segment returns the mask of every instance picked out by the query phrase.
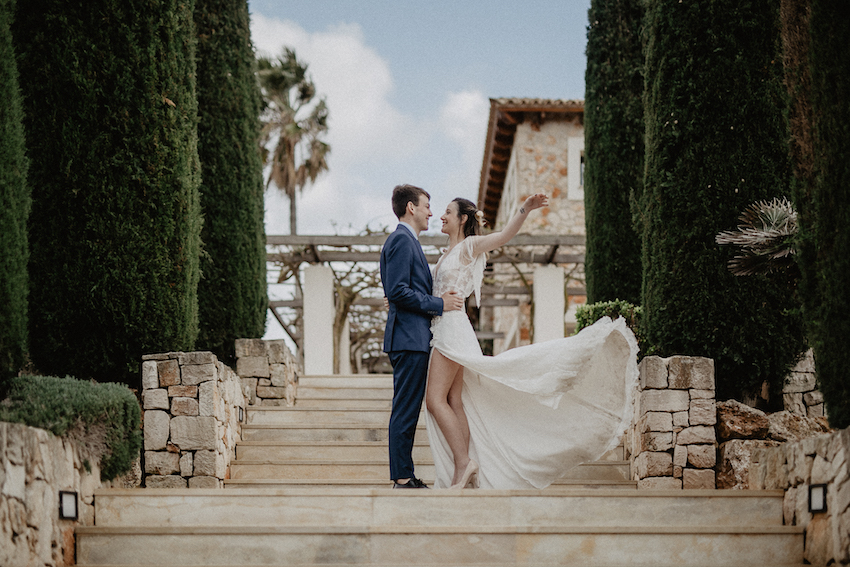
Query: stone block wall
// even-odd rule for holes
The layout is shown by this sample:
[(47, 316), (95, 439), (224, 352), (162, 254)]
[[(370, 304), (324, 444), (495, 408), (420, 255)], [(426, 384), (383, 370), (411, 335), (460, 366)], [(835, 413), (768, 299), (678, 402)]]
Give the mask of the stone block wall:
[(817, 379), (812, 351), (810, 349), (805, 355), (785, 378), (783, 386), (783, 399), (784, 409), (790, 413), (804, 417), (821, 417), (825, 416), (823, 395), (818, 389)]
[(283, 340), (237, 339), (235, 345), (237, 360), (236, 371), (243, 383), (248, 403), (252, 405), (294, 406), (300, 369), (295, 358)]
[[(74, 527), (94, 525), (94, 491), (103, 485), (100, 480), (99, 457), (85, 454), (80, 445), (68, 439), (60, 438), (47, 431), (19, 424), (0, 422), (0, 565), (12, 567), (33, 565), (55, 567), (75, 565)], [(59, 490), (76, 492), (78, 496), (78, 521), (59, 519)], [(106, 485), (133, 486), (122, 478)]]
[[(749, 471), (749, 484), (752, 489), (780, 489), (785, 491), (783, 511), (785, 525), (803, 526), (805, 530), (804, 547), (804, 560), (812, 565), (850, 565), (850, 428), (834, 432), (784, 443), (776, 447), (759, 448), (752, 451), (752, 460)], [(813, 514), (809, 512), (808, 491), (812, 484), (826, 484), (827, 512)]]
[(643, 358), (639, 366), (640, 376), (639, 391), (635, 399), (635, 414), (633, 424), (627, 432), (624, 441), (634, 480), (638, 481), (638, 488), (661, 489), (715, 489), (716, 440), (715, 429), (716, 418), (714, 365), (711, 359), (697, 357), (677, 356), (664, 359), (656, 356)]
[(142, 367), (144, 447), (144, 485), (150, 488), (218, 488), (228, 476), (230, 462), (235, 456), (235, 444), (241, 438), (240, 407), (244, 413), (246, 402), (240, 378), (210, 352), (170, 353), (144, 355)]

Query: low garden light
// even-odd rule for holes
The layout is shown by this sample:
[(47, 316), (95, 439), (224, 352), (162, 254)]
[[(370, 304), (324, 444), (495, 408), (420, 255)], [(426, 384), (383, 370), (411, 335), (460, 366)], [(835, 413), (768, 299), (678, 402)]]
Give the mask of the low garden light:
[(821, 513), (827, 511), (827, 503), (826, 499), (827, 489), (827, 485), (823, 484), (809, 485), (808, 496), (808, 509), (810, 513)]
[(59, 515), (60, 519), (73, 520), (78, 520), (78, 496), (77, 492), (71, 491), (59, 491)]

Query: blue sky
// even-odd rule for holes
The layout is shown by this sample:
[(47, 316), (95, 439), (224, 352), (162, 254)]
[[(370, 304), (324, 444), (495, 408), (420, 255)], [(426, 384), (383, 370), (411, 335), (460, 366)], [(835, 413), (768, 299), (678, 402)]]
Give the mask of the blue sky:
[[(445, 205), (456, 195), (476, 199), (489, 109), (489, 97), (583, 98), (588, 0), (491, 1), (475, 0), (432, 1), (320, 0), (250, 0), (253, 42), (260, 54), (275, 55), (286, 45), (293, 47), (301, 60), (307, 62), (318, 91), (326, 96), (330, 112), (330, 170), (299, 198), (299, 232), (303, 234), (356, 233), (366, 227), (396, 226), (388, 201), (392, 187), (399, 183), (414, 183), (431, 192), (435, 222)], [(273, 191), (266, 198), (267, 234), (288, 233), (288, 206), (285, 198)]]

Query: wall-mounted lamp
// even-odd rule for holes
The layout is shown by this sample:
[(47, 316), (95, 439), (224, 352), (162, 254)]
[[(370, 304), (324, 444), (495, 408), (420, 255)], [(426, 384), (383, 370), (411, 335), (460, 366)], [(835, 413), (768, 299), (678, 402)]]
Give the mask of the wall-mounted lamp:
[(78, 496), (77, 492), (69, 491), (59, 491), (59, 515), (60, 519), (73, 520), (78, 520)]
[(814, 485), (810, 485), (808, 491), (808, 511), (811, 513), (821, 513), (827, 511), (827, 503), (826, 499), (827, 491), (827, 485), (823, 484), (818, 484)]
[(244, 418), (244, 411), (242, 407), (238, 407), (238, 420), (240, 423), (243, 422)]

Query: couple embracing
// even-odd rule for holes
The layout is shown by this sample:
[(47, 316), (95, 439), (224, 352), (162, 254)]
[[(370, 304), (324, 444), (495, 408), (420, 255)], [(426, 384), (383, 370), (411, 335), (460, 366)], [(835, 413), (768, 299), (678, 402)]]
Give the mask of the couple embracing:
[(548, 204), (545, 194), (529, 196), (501, 231), (481, 236), (482, 214), (470, 200), (458, 198), (450, 202), (440, 220), (449, 243), (432, 272), (417, 238), (432, 216), (428, 192), (411, 185), (399, 185), (393, 190), (392, 206), (400, 224), (383, 245), (380, 261), (382, 283), (389, 307), (384, 346), (393, 367), (394, 391), (389, 429), (390, 476), (396, 488), (428, 488), (415, 474), (411, 450), (423, 399), (426, 406), (426, 425), (435, 466), (435, 488), (545, 488), (576, 465), (597, 459), (616, 445), (631, 419), (633, 394), (637, 379), (637, 342), (623, 320), (604, 318), (571, 337), (515, 348), (495, 356), (484, 356), (464, 309), (464, 300), (474, 292), (478, 306), (487, 253), (504, 245), (517, 233), (530, 212)]

